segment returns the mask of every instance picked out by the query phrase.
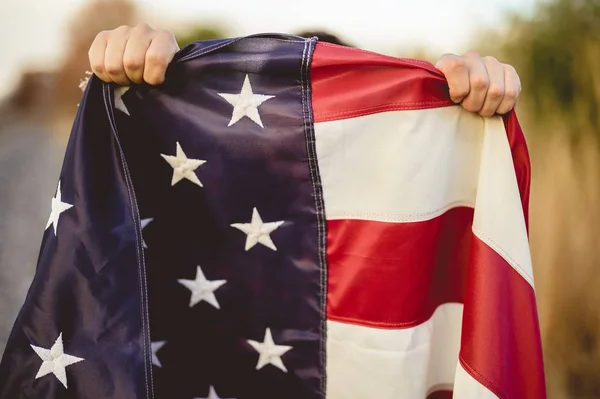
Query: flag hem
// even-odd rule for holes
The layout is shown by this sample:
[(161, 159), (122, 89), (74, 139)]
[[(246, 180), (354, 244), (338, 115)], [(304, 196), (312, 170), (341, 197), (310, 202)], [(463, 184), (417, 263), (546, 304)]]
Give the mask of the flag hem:
[(141, 228), (139, 211), (131, 176), (127, 164), (122, 146), (119, 139), (119, 134), (114, 114), (114, 105), (112, 101), (113, 97), (114, 87), (106, 83), (102, 83), (102, 91), (106, 113), (112, 130), (122, 167), (122, 171), (127, 188), (133, 223), (135, 237), (136, 255), (138, 271), (138, 287), (140, 294), (140, 300), (142, 328), (142, 344), (144, 355), (144, 371), (146, 390), (146, 398), (150, 399), (154, 399), (153, 384), (151, 344), (149, 318), (148, 297), (145, 262), (141, 238)]

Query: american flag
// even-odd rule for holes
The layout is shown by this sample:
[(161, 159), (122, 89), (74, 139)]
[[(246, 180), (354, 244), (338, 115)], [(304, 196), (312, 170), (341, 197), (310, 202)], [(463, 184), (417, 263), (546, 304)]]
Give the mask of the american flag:
[(525, 140), (514, 112), (505, 117), (482, 118), (451, 102), (444, 77), (428, 62), (390, 57), (292, 36), (261, 35), (193, 43), (178, 53), (162, 86), (114, 87), (91, 77), (78, 109), (41, 247), (36, 273), (0, 364), (0, 399), (32, 398), (307, 399), (489, 398), (536, 399), (545, 397), (544, 375), (527, 229), (530, 166)]

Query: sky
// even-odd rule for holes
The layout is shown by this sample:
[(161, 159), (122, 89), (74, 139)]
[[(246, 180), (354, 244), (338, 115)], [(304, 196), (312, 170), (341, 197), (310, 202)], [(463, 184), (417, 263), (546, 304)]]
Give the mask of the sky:
[[(263, 32), (291, 32), (306, 28), (327, 28), (360, 47), (385, 53), (396, 52), (416, 46), (427, 48), (431, 53), (462, 52), (467, 50), (469, 41), (481, 27), (499, 27), (508, 11), (531, 13), (536, 0), (375, 0), (361, 1), (359, 6), (353, 6), (351, 0), (150, 0), (135, 0), (150, 21), (162, 21), (161, 27), (176, 28), (178, 21), (209, 20), (226, 21), (232, 35), (241, 35)], [(54, 66), (64, 53), (65, 32), (75, 13), (87, 0), (0, 0), (0, 49), (2, 53), (0, 60), (0, 95), (6, 94), (15, 84), (23, 67), (44, 68)]]

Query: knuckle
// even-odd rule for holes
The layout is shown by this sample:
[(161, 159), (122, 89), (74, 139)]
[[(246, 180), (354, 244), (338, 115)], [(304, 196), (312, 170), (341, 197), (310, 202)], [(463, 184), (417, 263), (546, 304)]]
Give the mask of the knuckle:
[(94, 61), (90, 63), (90, 66), (92, 70), (95, 74), (103, 74), (105, 71), (103, 62), (95, 61)]
[(504, 93), (504, 98), (511, 100), (513, 100), (513, 101), (517, 99), (520, 93), (519, 90), (513, 89), (506, 89)]
[(165, 51), (155, 50), (149, 50), (146, 54), (145, 58), (147, 63), (155, 67), (166, 67), (168, 64), (168, 60), (169, 58)]
[(451, 98), (456, 99), (460, 99), (466, 97), (468, 94), (468, 90), (465, 88), (461, 88), (463, 87), (459, 88), (451, 88), (450, 92)]
[(136, 71), (142, 68), (145, 61), (137, 57), (125, 57), (123, 60), (123, 65), (125, 69), (130, 70), (136, 70)]
[(471, 81), (471, 85), (473, 89), (478, 90), (487, 90), (489, 86), (489, 79), (486, 77), (479, 75), (477, 75), (472, 77)]
[(495, 100), (495, 99), (499, 99), (505, 96), (505, 91), (503, 88), (496, 86), (491, 86), (488, 88), (487, 95), (488, 97)]
[(109, 62), (104, 65), (104, 70), (110, 75), (118, 75), (122, 73), (123, 71), (123, 65), (115, 62)]

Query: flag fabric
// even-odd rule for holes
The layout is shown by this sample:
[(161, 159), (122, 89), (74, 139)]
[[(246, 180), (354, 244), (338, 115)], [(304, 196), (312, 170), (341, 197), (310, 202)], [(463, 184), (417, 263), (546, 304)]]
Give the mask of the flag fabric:
[(178, 53), (162, 86), (115, 87), (91, 77), (79, 106), (41, 246), (36, 274), (0, 364), (0, 398), (91, 398), (330, 399), (465, 398), (537, 399), (545, 397), (544, 374), (527, 228), (530, 167), (525, 140), (514, 112), (504, 117), (481, 118), (450, 101), (444, 76), (428, 62), (395, 58), (292, 36), (258, 35), (250, 37), (192, 43)]

